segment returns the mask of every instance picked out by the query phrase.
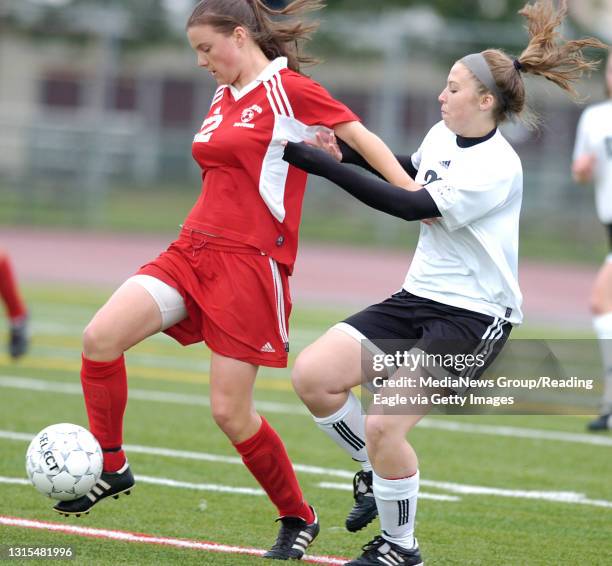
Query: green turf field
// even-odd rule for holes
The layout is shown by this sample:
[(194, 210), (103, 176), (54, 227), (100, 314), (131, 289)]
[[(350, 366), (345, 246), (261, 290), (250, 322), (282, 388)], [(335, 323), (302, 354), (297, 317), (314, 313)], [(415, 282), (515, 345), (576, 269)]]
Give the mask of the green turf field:
[[(201, 346), (183, 349), (164, 336), (152, 338), (127, 355), (131, 396), (125, 420), (125, 440), (134, 473), (142, 478), (131, 496), (100, 503), (88, 517), (66, 519), (51, 512), (52, 502), (17, 480), (25, 479), (24, 458), (28, 436), (57, 421), (87, 425), (78, 378), (81, 330), (108, 293), (96, 290), (28, 288), (27, 295), (33, 314), (34, 342), (30, 356), (13, 365), (3, 353), (0, 358), (0, 514), (4, 516), (265, 549), (271, 545), (277, 533), (274, 510), (265, 497), (257, 494), (231, 493), (231, 489), (258, 487), (212, 420), (207, 402), (209, 353)], [(416, 532), (427, 565), (612, 565), (612, 436), (582, 434), (588, 417), (484, 416), (433, 416), (416, 429), (411, 438), (420, 458), (422, 484)], [(376, 524), (355, 535), (343, 530), (344, 517), (351, 504), (350, 481), (356, 467), (314, 426), (291, 389), (287, 371), (263, 369), (258, 379), (257, 396), (261, 410), (280, 433), (298, 470), (303, 489), (319, 512), (322, 529), (311, 554), (353, 557), (377, 531)], [(77, 564), (212, 564), (229, 565), (269, 563), (253, 557), (107, 540), (0, 525), (0, 545), (74, 546)], [(292, 349), (297, 352), (345, 313), (297, 308), (292, 323)], [(553, 330), (528, 328), (517, 331), (516, 336), (552, 336)], [(557, 328), (554, 336), (565, 335)]]

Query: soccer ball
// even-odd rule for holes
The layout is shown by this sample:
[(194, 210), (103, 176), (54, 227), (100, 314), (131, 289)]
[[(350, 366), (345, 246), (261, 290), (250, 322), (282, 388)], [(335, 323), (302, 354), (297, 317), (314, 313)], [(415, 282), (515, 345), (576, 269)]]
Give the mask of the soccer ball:
[(26, 470), (29, 478), (36, 489), (50, 498), (65, 501), (76, 499), (86, 494), (95, 484), (102, 473), (103, 457), (99, 443), (89, 431), (78, 425), (67, 423), (50, 425), (37, 434), (31, 442), (26, 452)]

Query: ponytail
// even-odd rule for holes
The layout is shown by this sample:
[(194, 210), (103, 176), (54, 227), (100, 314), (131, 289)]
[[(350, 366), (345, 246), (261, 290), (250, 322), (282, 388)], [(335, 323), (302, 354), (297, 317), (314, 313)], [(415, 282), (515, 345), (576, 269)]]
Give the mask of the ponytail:
[[(599, 61), (590, 61), (584, 56), (585, 48), (608, 49), (607, 45), (594, 38), (588, 38), (568, 41), (561, 36), (558, 29), (567, 15), (567, 0), (560, 0), (558, 8), (553, 0), (539, 0), (526, 4), (519, 12), (527, 21), (526, 25), (530, 38), (527, 46), (518, 58), (512, 58), (502, 50), (489, 49), (482, 52), (495, 82), (496, 88), (500, 95), (496, 96), (497, 102), (494, 112), (495, 123), (501, 123), (516, 115), (529, 127), (536, 127), (538, 118), (526, 107), (526, 92), (522, 74), (526, 73), (544, 77), (564, 90), (576, 101), (579, 97), (573, 85), (585, 73), (597, 68)], [(481, 94), (494, 91), (479, 81)]]
[(530, 38), (529, 44), (519, 57), (524, 72), (541, 76), (552, 82), (570, 94), (573, 99), (578, 99), (579, 95), (572, 84), (582, 77), (585, 72), (589, 72), (597, 68), (599, 61), (588, 61), (582, 51), (587, 48), (608, 49), (607, 45), (594, 38), (588, 38), (568, 41), (562, 38), (557, 28), (561, 25), (567, 15), (567, 0), (561, 0), (559, 8), (555, 9), (553, 0), (541, 0), (532, 5), (528, 4), (518, 13), (527, 19), (527, 27)]

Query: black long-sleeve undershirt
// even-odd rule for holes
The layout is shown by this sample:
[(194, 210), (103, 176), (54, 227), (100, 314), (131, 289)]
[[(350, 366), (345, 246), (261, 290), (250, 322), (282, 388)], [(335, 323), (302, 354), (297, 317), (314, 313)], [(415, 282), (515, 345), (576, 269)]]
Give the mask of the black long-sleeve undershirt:
[(440, 217), (441, 213), (427, 190), (409, 191), (373, 177), (364, 175), (338, 162), (327, 153), (304, 143), (288, 142), (284, 152), (283, 159), (293, 165), (309, 173), (324, 177), (339, 186), (365, 204), (375, 209), (409, 221)]
[[(381, 178), (384, 179), (383, 175), (369, 164), (363, 157), (362, 155), (355, 150), (340, 138), (335, 138), (342, 154), (342, 163), (347, 163), (356, 165), (367, 170)], [(415, 179), (418, 171), (414, 166), (410, 155), (394, 155), (404, 170), (408, 173), (411, 178)]]

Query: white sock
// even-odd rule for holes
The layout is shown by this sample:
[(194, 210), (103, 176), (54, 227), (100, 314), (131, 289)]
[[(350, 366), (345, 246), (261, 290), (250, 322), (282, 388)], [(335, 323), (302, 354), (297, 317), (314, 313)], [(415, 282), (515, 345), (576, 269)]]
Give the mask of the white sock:
[(604, 376), (602, 404), (602, 414), (608, 414), (612, 412), (612, 312), (607, 313), (593, 318), (593, 325), (599, 340), (604, 370)]
[(338, 411), (331, 415), (326, 417), (313, 417), (316, 424), (323, 431), (339, 446), (349, 454), (352, 459), (360, 463), (364, 471), (370, 471), (372, 468), (370, 464), (365, 446), (365, 419), (360, 402), (352, 392), (349, 392), (348, 398), (346, 402)]
[(408, 478), (398, 479), (384, 479), (373, 472), (373, 489), (379, 515), (383, 538), (388, 541), (406, 549), (412, 549), (416, 543), (414, 536), (415, 519), (417, 507), (417, 500), (419, 488), (419, 471), (414, 475)]

